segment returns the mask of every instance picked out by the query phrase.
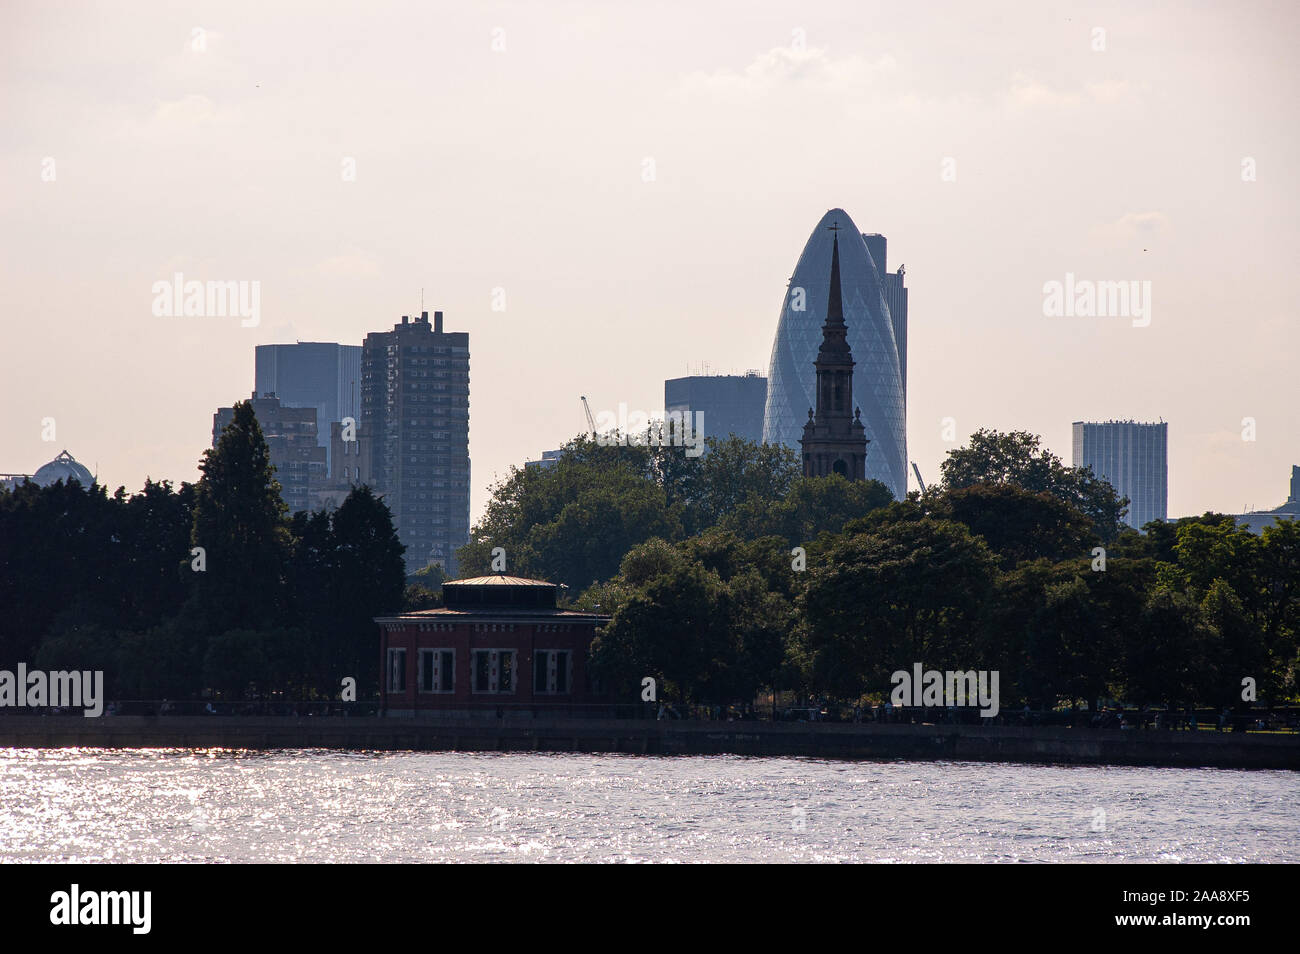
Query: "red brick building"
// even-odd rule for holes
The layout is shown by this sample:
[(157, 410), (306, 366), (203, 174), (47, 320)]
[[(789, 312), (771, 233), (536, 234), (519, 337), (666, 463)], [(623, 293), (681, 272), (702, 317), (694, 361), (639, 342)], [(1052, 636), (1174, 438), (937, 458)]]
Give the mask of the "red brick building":
[(605, 701), (594, 691), (586, 671), (587, 650), (597, 631), (610, 617), (556, 608), (558, 586), (550, 582), (500, 575), (450, 581), (442, 585), (444, 607), (374, 618), (380, 628), (381, 712), (396, 716), (411, 716), (423, 711), (557, 710)]

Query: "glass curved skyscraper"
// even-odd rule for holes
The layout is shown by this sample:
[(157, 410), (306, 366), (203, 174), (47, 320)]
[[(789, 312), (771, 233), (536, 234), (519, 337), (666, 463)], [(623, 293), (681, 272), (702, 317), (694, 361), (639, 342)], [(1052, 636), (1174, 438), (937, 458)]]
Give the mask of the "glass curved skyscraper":
[[(856, 366), (853, 373), (853, 399), (860, 411), (868, 440), (865, 477), (883, 482), (899, 500), (907, 491), (906, 413), (901, 351), (906, 346), (901, 324), (898, 343), (884, 283), (861, 232), (843, 209), (830, 209), (817, 224), (797, 263), (780, 313), (771, 358), (764, 421), (764, 442), (786, 444), (797, 451), (809, 409), (815, 405), (815, 362), (822, 339), (822, 326), (827, 310), (833, 238), (838, 234), (844, 319), (848, 327), (848, 340)], [(901, 286), (901, 276), (888, 276)]]

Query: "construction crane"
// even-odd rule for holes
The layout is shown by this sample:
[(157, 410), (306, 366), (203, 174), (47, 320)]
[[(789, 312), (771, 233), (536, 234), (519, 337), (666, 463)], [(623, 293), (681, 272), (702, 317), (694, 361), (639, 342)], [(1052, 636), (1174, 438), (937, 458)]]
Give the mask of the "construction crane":
[(585, 396), (581, 396), (581, 400), (585, 413), (590, 433), (590, 437), (594, 440), (596, 436), (596, 426), (587, 400)]
[(921, 490), (922, 494), (926, 493), (927, 489), (920, 472), (916, 462), (912, 462), (911, 466)]

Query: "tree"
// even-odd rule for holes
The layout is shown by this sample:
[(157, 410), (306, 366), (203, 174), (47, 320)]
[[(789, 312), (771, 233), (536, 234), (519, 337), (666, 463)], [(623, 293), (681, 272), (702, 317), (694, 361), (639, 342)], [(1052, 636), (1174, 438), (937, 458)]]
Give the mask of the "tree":
[(1211, 637), (1207, 642), (1209, 651), (1207, 661), (1207, 687), (1209, 694), (1203, 701), (1212, 703), (1217, 708), (1241, 703), (1242, 679), (1248, 677), (1254, 679), (1264, 692), (1274, 683), (1269, 656), (1259, 631), (1246, 612), (1241, 600), (1225, 580), (1217, 578), (1209, 588), (1201, 604), (1202, 617), (1211, 629)]
[[(494, 548), (503, 548), (510, 572), (566, 584), (576, 590), (614, 576), (624, 555), (632, 548), (654, 537), (677, 539), (681, 536), (680, 506), (669, 507), (664, 489), (645, 473), (645, 448), (598, 448), (600, 455), (585, 446), (580, 454), (563, 456), (554, 467), (517, 470), (495, 486), (485, 516), (471, 533), (471, 541), (456, 554), (465, 573), (471, 575), (491, 572)], [(627, 460), (608, 452), (629, 450)], [(601, 464), (591, 462), (588, 455), (602, 458)]]
[(1212, 647), (1212, 634), (1203, 617), (1199, 606), (1184, 594), (1166, 589), (1157, 589), (1150, 594), (1136, 623), (1128, 630), (1123, 663), (1123, 677), (1128, 700), (1140, 703), (1162, 703), (1170, 707), (1207, 698), (1212, 691), (1212, 679), (1208, 678), (1208, 661)]
[(799, 477), (793, 480), (785, 496), (775, 498), (754, 492), (722, 514), (717, 525), (749, 539), (772, 535), (782, 537), (790, 547), (808, 542), (824, 532), (839, 533), (847, 522), (889, 505), (894, 498), (888, 488), (877, 480), (850, 481), (841, 475), (834, 474), (824, 477)]
[(377, 691), (378, 679), (375, 661), (378, 649), (375, 616), (398, 612), (402, 607), (405, 587), (404, 548), (395, 531), (389, 509), (367, 486), (353, 489), (332, 515), (334, 612), (332, 670), (326, 681), (335, 694), (343, 677), (355, 677), (359, 688)]
[[(687, 702), (716, 702), (715, 692), (725, 684), (736, 657), (736, 642), (727, 631), (722, 604), (725, 587), (718, 576), (671, 550), (665, 563), (656, 562), (651, 574), (638, 583), (591, 646), (590, 669), (620, 700), (633, 701), (641, 679), (648, 676), (658, 680), (660, 697)], [(661, 551), (657, 556), (664, 555), (658, 542), (646, 545)]]
[(1034, 615), (1031, 625), (1028, 652), (1030, 698), (1041, 706), (1052, 708), (1062, 699), (1073, 706), (1078, 700), (1086, 700), (1093, 704), (1103, 695), (1112, 677), (1113, 659), (1102, 639), (1102, 625), (1097, 606), (1086, 583), (1077, 576), (1067, 581), (1049, 584), (1046, 589), (1043, 604)]
[(121, 576), (119, 560), (124, 548), (118, 537), (120, 498), (109, 498), (101, 486), (83, 487), (76, 479), (43, 487), (27, 481), (12, 490), (0, 491), (0, 666), (12, 671), (18, 662), (30, 662), (58, 614), (76, 601), (104, 627), (117, 625), (123, 587), (131, 584)]
[(289, 537), (283, 517), (288, 507), (283, 504), (266, 443), (249, 400), (236, 403), (233, 418), (220, 435), (215, 447), (204, 452), (199, 468), (203, 475), (196, 488), (191, 546), (202, 548), (205, 570), (196, 574), (196, 597), (207, 632), (213, 634), (235, 629), (256, 629), (278, 621), (284, 608), (284, 579)]
[(978, 659), (980, 618), (993, 585), (995, 562), (986, 545), (960, 524), (926, 518), (883, 525), (874, 532), (845, 535), (836, 539), (809, 564), (807, 587), (801, 601), (808, 625), (808, 649), (815, 685), (849, 698), (888, 687), (890, 674), (919, 662), (930, 668), (955, 669), (985, 668)]
[(1045, 492), (1081, 512), (1093, 522), (1095, 532), (1105, 542), (1112, 540), (1120, 533), (1128, 502), (1127, 498), (1118, 498), (1112, 486), (1092, 473), (1089, 468), (1067, 468), (1056, 456), (1041, 448), (1041, 438), (1026, 432), (1003, 433), (982, 428), (972, 435), (968, 446), (951, 451), (941, 466), (942, 486), (951, 490), (982, 484), (1013, 484), (1034, 493)]
[(751, 701), (760, 688), (780, 679), (786, 652), (786, 638), (793, 624), (791, 605), (781, 592), (772, 590), (760, 569), (748, 561), (748, 546), (733, 535), (714, 532), (676, 547), (663, 540), (652, 540), (631, 550), (623, 560), (618, 578), (609, 586), (618, 588), (617, 597), (603, 596), (612, 606), (612, 620), (592, 645), (590, 669), (621, 698), (632, 700), (646, 675), (659, 680), (661, 697), (688, 702), (726, 703)]
[(1004, 570), (1021, 562), (1043, 558), (1055, 561), (1089, 552), (1094, 541), (1092, 521), (1068, 503), (1044, 491), (1034, 492), (1009, 484), (978, 484), (946, 490), (924, 501), (936, 517), (960, 522), (985, 541), (993, 552), (999, 556)]

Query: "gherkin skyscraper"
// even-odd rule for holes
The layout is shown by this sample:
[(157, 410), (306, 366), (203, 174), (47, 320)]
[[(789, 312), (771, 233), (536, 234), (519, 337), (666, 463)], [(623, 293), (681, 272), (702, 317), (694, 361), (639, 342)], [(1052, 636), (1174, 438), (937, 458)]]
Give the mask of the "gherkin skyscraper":
[[(847, 340), (856, 364), (853, 375), (853, 404), (861, 409), (861, 419), (869, 442), (864, 477), (884, 483), (899, 500), (907, 492), (906, 406), (900, 341), (906, 342), (906, 314), (891, 315), (883, 261), (878, 269), (860, 230), (843, 209), (831, 209), (817, 223), (797, 263), (784, 300), (773, 345), (764, 418), (764, 441), (785, 444), (797, 450), (810, 409), (816, 406), (816, 360), (828, 305), (832, 252), (837, 234), (844, 322), (848, 328)], [(886, 278), (901, 286), (901, 275)]]

